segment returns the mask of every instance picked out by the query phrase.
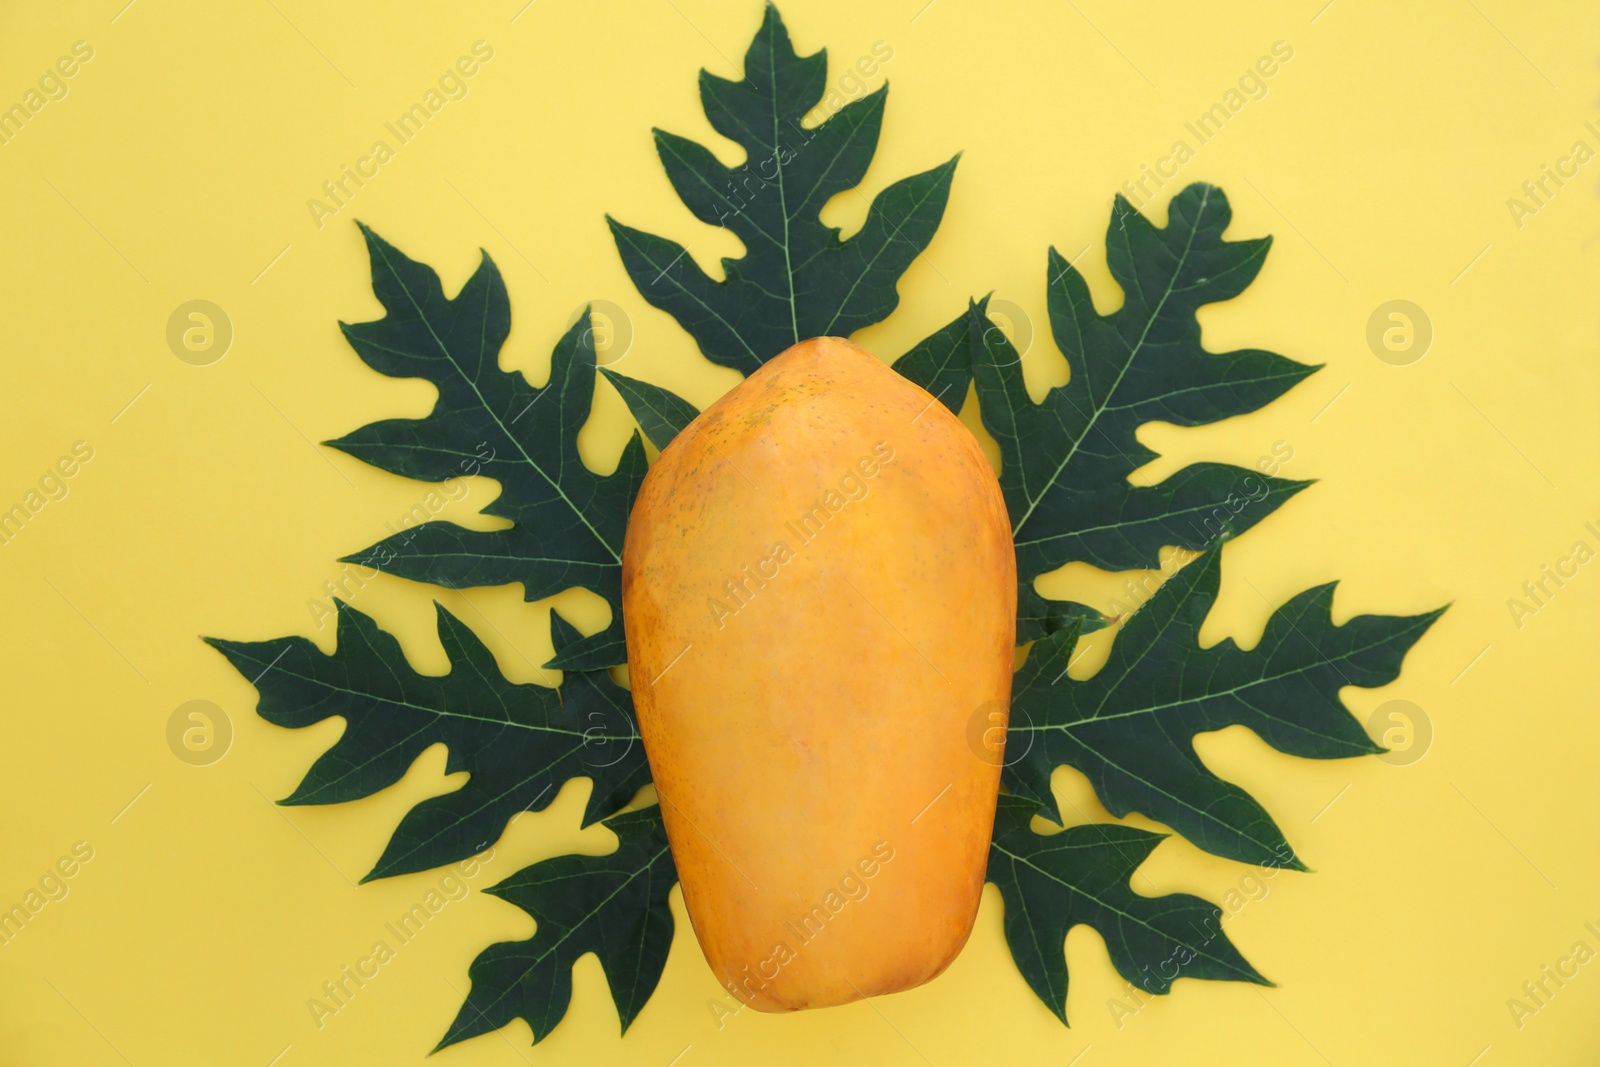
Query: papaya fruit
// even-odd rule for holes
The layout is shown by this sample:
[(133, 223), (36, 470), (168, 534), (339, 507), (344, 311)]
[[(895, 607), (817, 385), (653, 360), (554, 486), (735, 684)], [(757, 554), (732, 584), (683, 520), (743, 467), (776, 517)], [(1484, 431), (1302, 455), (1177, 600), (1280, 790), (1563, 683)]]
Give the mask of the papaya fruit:
[(979, 906), (999, 785), (1000, 759), (972, 741), (974, 720), (1003, 734), (1014, 657), (1016, 582), (1011, 528), (995, 473), (972, 434), (942, 403), (846, 339), (824, 337), (802, 342), (774, 358), (704, 411), (666, 447), (644, 481), (628, 524), (623, 559), (623, 605), (633, 697), (686, 907), (696, 936), (718, 980), (748, 1006), (775, 1012), (821, 1007), (910, 988), (941, 974), (967, 941)]

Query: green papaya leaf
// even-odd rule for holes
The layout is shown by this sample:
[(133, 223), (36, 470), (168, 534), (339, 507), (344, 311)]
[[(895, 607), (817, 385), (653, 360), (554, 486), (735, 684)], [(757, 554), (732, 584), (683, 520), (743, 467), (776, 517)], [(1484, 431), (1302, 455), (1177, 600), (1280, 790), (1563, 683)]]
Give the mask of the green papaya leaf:
[(515, 523), (507, 529), (480, 533), (442, 520), (411, 527), (345, 559), (413, 580), (454, 588), (523, 583), (527, 600), (538, 600), (578, 585), (603, 595), (613, 610), (613, 626), (572, 652), (564, 667), (600, 668), (621, 662), (620, 558), (627, 516), (647, 467), (642, 439), (630, 439), (612, 476), (592, 473), (578, 454), (577, 433), (589, 416), (596, 376), (592, 331), (583, 317), (556, 343), (548, 385), (535, 389), (521, 374), (500, 369), (498, 356), (510, 330), (509, 300), (501, 275), (487, 254), (455, 299), (447, 298), (434, 270), (405, 256), (363, 225), (371, 260), (374, 291), (388, 313), (378, 321), (340, 327), (365, 363), (387, 376), (424, 378), (438, 388), (439, 398), (427, 418), (382, 420), (327, 443), (367, 463), (407, 477), (436, 482), (472, 473), (498, 479), (504, 491), (483, 512)]
[(689, 402), (665, 389), (644, 381), (624, 376), (601, 368), (601, 373), (619, 392), (646, 436), (658, 451), (662, 450), (700, 413)]
[(898, 304), (897, 280), (929, 243), (943, 215), (957, 158), (889, 186), (873, 200), (861, 230), (846, 241), (819, 216), (830, 198), (860, 184), (876, 150), (887, 94), (887, 86), (845, 106), (812, 128), (801, 122), (824, 98), (827, 75), (826, 52), (798, 57), (777, 9), (770, 4), (745, 58), (744, 79), (735, 83), (702, 70), (699, 91), (712, 128), (744, 149), (746, 158), (738, 167), (726, 167), (702, 144), (656, 129), (656, 149), (675, 191), (699, 221), (731, 230), (746, 245), (745, 257), (723, 259), (724, 281), (710, 279), (678, 243), (607, 219), (626, 270), (645, 300), (674, 316), (708, 359), (747, 374), (794, 343), (819, 336), (847, 336), (888, 316)]
[[(424, 749), (438, 742), (448, 747), (446, 772), (468, 771), (471, 777), (461, 789), (420, 802), (406, 814), (367, 880), (433, 868), (477, 854), (496, 841), (513, 815), (547, 808), (568, 778), (590, 777), (594, 786), (583, 817), (585, 826), (624, 807), (651, 779), (628, 693), (604, 672), (569, 672), (559, 688), (505, 681), (492, 655), (466, 626), (437, 604), (439, 636), (451, 663), (450, 673), (437, 677), (418, 674), (409, 667), (396, 640), (358, 610), (339, 604), (336, 653), (328, 655), (300, 636), (254, 643), (207, 638), (260, 691), (258, 714), (277, 725), (299, 729), (338, 715), (347, 721), (339, 741), (316, 761), (284, 805), (333, 804), (369, 796), (397, 782)], [(552, 633), (558, 650), (579, 640), (577, 631), (552, 612)]]
[(1120, 818), (1135, 810), (1176, 830), (1204, 850), (1239, 861), (1305, 869), (1271, 817), (1247, 792), (1208, 771), (1193, 748), (1195, 735), (1237, 724), (1246, 726), (1279, 751), (1307, 758), (1343, 758), (1381, 752), (1339, 698), (1342, 686), (1379, 687), (1396, 680), (1405, 654), (1445, 609), (1410, 616), (1361, 615), (1338, 627), (1331, 624), (1332, 583), (1296, 595), (1270, 618), (1258, 646), (1246, 652), (1229, 639), (1202, 650), (1198, 632), (1216, 599), (1220, 581), (1220, 551), (1210, 552), (1179, 571), (1124, 623), (1105, 665), (1089, 679), (1077, 682), (1065, 675), (1076, 634), (1069, 628), (1039, 639), (1014, 679), (1003, 782), (1011, 792), (1062, 817), (1050, 789), (1051, 773), (1063, 763), (1088, 777), (1105, 808)]
[(1037, 834), (1029, 827), (1037, 806), (1024, 798), (1000, 796), (987, 876), (1000, 890), (1005, 903), (1004, 926), (1007, 942), (1023, 976), (1035, 993), (1065, 1023), (1068, 974), (1063, 945), (1071, 927), (1087, 923), (1101, 934), (1117, 972), (1148, 993), (1166, 994), (1177, 977), (1235, 980), (1272, 985), (1247, 962), (1221, 929), (1221, 909), (1187, 893), (1150, 897), (1134, 893), (1129, 878), (1165, 836), (1131, 827), (1102, 823), (1075, 826), (1053, 834)]
[[(971, 335), (975, 318), (969, 313), (958, 316), (948, 324), (919, 342), (894, 362), (893, 368), (941, 402), (953, 413), (959, 414), (966, 400), (972, 377), (972, 353), (974, 341)], [(981, 311), (987, 307), (988, 296), (974, 305)]]
[(651, 807), (611, 817), (603, 823), (619, 837), (617, 850), (604, 856), (565, 855), (533, 864), (485, 891), (512, 903), (533, 917), (537, 925), (530, 940), (492, 944), (470, 966), (471, 989), (464, 1004), (435, 1051), (506, 1025), (515, 1017), (526, 1020), (537, 1044), (563, 1019), (571, 999), (571, 973), (574, 962), (585, 953), (596, 952), (605, 973), (625, 1032), (656, 987), (665, 966), (674, 930), (667, 896), (678, 879), (658, 808)]
[[(1223, 241), (1231, 215), (1226, 199), (1216, 187), (1195, 183), (1171, 200), (1168, 227), (1158, 229), (1118, 196), (1107, 238), (1109, 268), (1124, 292), (1124, 304), (1109, 316), (1096, 313), (1083, 277), (1056, 251), (1049, 252), (1048, 299), (1052, 334), (1070, 366), (1070, 380), (1034, 405), (1024, 384), (1019, 353), (977, 304), (970, 308), (973, 367), (982, 420), (1002, 451), (1000, 478), (1012, 522), (1020, 583), (1026, 589), (1039, 576), (1076, 559), (1107, 570), (1156, 568), (1163, 545), (1201, 550), (1245, 531), (1311, 483), (1267, 477), (1255, 471), (1217, 463), (1193, 463), (1153, 487), (1130, 486), (1127, 475), (1157, 456), (1133, 436), (1142, 423), (1158, 420), (1190, 427), (1260, 409), (1317, 369), (1259, 349), (1215, 354), (1203, 349), (1196, 312), (1202, 305), (1235, 297), (1255, 278), (1271, 240)], [(1021, 642), (1045, 632), (1032, 626), (1018, 634)]]

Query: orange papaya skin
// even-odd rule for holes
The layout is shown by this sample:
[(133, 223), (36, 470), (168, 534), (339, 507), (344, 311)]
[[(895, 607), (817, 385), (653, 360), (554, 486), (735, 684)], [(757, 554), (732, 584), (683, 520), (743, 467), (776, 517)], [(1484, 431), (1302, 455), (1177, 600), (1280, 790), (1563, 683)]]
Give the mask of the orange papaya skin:
[(849, 341), (820, 337), (787, 349), (706, 410), (667, 447), (644, 481), (628, 526), (623, 562), (623, 600), (633, 697), (691, 923), (713, 972), (729, 992), (757, 1010), (778, 1012), (833, 1005), (918, 986), (945, 970), (971, 933), (982, 889), (999, 784), (1000, 760), (973, 742), (973, 725), (1003, 731), (1014, 661), (1016, 578), (1010, 524), (995, 473), (971, 433), (940, 402)]

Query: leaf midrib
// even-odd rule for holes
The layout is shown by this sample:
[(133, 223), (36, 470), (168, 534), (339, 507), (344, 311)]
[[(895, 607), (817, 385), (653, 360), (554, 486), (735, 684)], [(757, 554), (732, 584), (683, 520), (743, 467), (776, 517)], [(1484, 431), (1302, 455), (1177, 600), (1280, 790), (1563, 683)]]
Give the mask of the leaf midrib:
[(768, 87), (771, 110), (772, 146), (776, 172), (783, 230), (782, 248), (785, 264), (785, 278), (788, 288), (788, 301), (791, 319), (792, 343), (798, 344), (801, 339), (798, 324), (794, 274), (792, 265), (790, 223), (784, 177), (784, 166), (779, 148), (779, 132), (775, 40), (776, 34), (768, 35), (767, 46), (770, 76)]
[[(1396, 635), (1391, 634), (1374, 640), (1367, 644), (1345, 650), (1336, 655), (1325, 654), (1320, 647), (1316, 649), (1321, 658), (1317, 662), (1273, 675), (1262, 674), (1252, 682), (1189, 700), (1176, 700), (1138, 710), (1088, 718), (1061, 725), (1062, 729), (1141, 714), (1153, 714), (1166, 709), (1204, 700), (1221, 699), (1243, 691), (1346, 661), (1386, 644)], [(1176, 620), (1176, 610), (1158, 632), (1145, 645), (1114, 684), (1107, 686), (1097, 706), (1102, 708), (1136, 667), (1164, 640), (1167, 627)], [(1253, 655), (1256, 653), (1245, 653), (1235, 645), (1234, 650), (1241, 655)]]
[[(1024, 540), (1014, 540), (1014, 548), (1019, 549), (1110, 530), (1118, 530), (1141, 525), (1166, 523), (1191, 514), (1216, 510), (1223, 505), (1213, 501), (1203, 501), (1189, 508), (1172, 508), (1142, 519), (1119, 519), (1113, 522), (1090, 526), (1085, 526)], [(1272, 478), (1267, 480), (1278, 484), (1269, 493), (1269, 497), (1302, 488), (1307, 483), (1293, 480)], [(1161, 488), (1161, 482), (1154, 486), (1130, 486), (1129, 496)]]
[[(582, 737), (582, 732), (507, 719), (499, 719), (414, 704), (410, 701), (344, 687), (277, 665), (278, 672), (329, 692), (390, 705), (442, 718), (477, 722), (500, 727), (513, 727), (531, 732), (555, 734), (572, 737)], [(608, 735), (600, 735), (605, 740), (638, 740), (636, 735)]]

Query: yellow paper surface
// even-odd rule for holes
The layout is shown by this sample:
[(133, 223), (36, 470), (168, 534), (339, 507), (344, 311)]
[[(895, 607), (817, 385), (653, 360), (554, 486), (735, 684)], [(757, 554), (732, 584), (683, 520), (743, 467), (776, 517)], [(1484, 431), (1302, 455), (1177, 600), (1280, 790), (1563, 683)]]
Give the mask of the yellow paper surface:
[[(1344, 694), (1363, 722), (1391, 699), (1414, 703), (1432, 736), (1421, 760), (1312, 762), (1280, 755), (1239, 727), (1198, 739), (1207, 765), (1260, 798), (1316, 872), (1266, 880), (1173, 838), (1158, 847), (1140, 889), (1243, 900), (1227, 931), (1277, 989), (1181, 980), (1170, 997), (1133, 999), (1088, 928), (1068, 936), (1070, 1031), (1033, 998), (1008, 957), (992, 887), (962, 957), (930, 986), (870, 1003), (792, 1016), (731, 1015), (673, 899), (678, 928), (662, 985), (624, 1039), (595, 958), (576, 965), (571, 1011), (536, 1049), (521, 1022), (438, 1055), (436, 1063), (799, 1064), (1592, 1064), (1600, 1054), (1600, 962), (1600, 919), (1597, 656), (1600, 562), (1575, 562), (1577, 542), (1599, 551), (1600, 263), (1600, 9), (1580, 3), (1218, 3), (1188, 12), (1143, 4), (790, 1), (782, 10), (802, 52), (826, 45), (840, 98), (892, 81), (882, 144), (863, 194), (964, 151), (943, 229), (902, 281), (900, 309), (856, 339), (890, 359), (991, 289), (1037, 337), (1026, 364), (1034, 389), (1065, 379), (1043, 316), (1046, 247), (1076, 259), (1103, 310), (1119, 302), (1101, 247), (1110, 195), (1126, 181), (1159, 221), (1169, 196), (1193, 179), (1220, 184), (1235, 208), (1231, 237), (1275, 235), (1265, 269), (1243, 297), (1201, 313), (1209, 348), (1265, 347), (1327, 368), (1262, 412), (1203, 429), (1145, 428), (1156, 479), (1190, 461), (1280, 459), (1284, 476), (1322, 480), (1226, 550), (1222, 595), (1205, 634), (1254, 642), (1274, 604), (1337, 577), (1336, 617), (1453, 605), (1386, 690)], [(405, 809), (452, 786), (437, 747), (383, 795), (335, 808), (275, 808), (341, 724), (287, 732), (254, 716), (254, 690), (197, 636), (332, 638), (317, 608), (345, 555), (381, 538), (427, 491), (314, 444), (379, 418), (425, 413), (432, 388), (383, 378), (360, 364), (335, 324), (377, 317), (357, 217), (459, 287), (486, 248), (507, 277), (515, 324), (502, 361), (542, 382), (553, 342), (585, 301), (610, 300), (633, 333), (618, 369), (707, 404), (737, 380), (636, 294), (620, 265), (602, 215), (681, 240), (709, 271), (741, 248), (677, 203), (652, 152), (652, 124), (703, 140), (734, 162), (697, 107), (696, 70), (734, 77), (761, 12), (755, 1), (416, 5), (114, 1), (12, 7), (0, 19), (0, 105), (40, 103), (0, 144), (4, 213), (0, 505), (44, 501), (0, 549), (4, 742), (0, 747), (0, 908), (23, 902), (60, 860), (75, 872), (0, 951), (0, 1062), (7, 1064), (419, 1064), (455, 1014), (477, 951), (533, 929), (516, 908), (478, 892), (448, 905), (331, 1016), (307, 1007), (441, 879), (437, 872), (356, 887)], [(354, 594), (425, 672), (444, 670), (429, 595), (473, 624), (511, 678), (531, 681), (549, 650), (546, 613), (509, 588), (450, 594), (382, 578)], [(542, 856), (611, 847), (606, 829), (577, 830), (588, 783), (572, 782), (546, 812), (519, 819), (469, 883), (476, 891)], [(225, 356), (205, 366), (178, 359), (168, 341), (169, 318), (195, 299), (219, 306), (233, 333)], [(222, 707), (233, 736), (223, 759), (196, 767), (169, 748), (168, 721), (195, 699)], [(1383, 361), (1368, 344), (1369, 319), (1393, 299), (1421, 308), (1433, 337), (1419, 361)], [(403, 145), (387, 129), (480, 42), (493, 56)], [(605, 385), (581, 441), (591, 466), (609, 471), (632, 423)], [(1043, 588), (1108, 604), (1126, 579), (1068, 568)], [(371, 175), (330, 213), (307, 207), (348, 165)], [(1107, 818), (1080, 776), (1063, 770), (1055, 784), (1088, 817)], [(599, 598), (577, 590), (558, 598), (591, 630), (606, 621)], [(824, 216), (852, 233), (867, 201), (845, 193)], [(496, 491), (478, 482), (448, 513), (467, 521)], [(848, 72), (882, 41), (894, 54), (867, 79)], [(1223, 105), (1204, 142), (1188, 126)], [(1279, 48), (1271, 78), (1247, 77)]]

